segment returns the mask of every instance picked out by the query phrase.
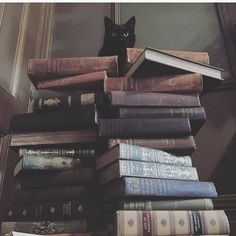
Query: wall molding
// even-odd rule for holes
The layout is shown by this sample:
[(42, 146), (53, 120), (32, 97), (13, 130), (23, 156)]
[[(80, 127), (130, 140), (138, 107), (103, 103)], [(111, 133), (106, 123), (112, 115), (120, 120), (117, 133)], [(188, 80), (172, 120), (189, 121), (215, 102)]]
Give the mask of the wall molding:
[(11, 93), (15, 98), (17, 91), (18, 85), (19, 83), (22, 65), (23, 57), (25, 46), (26, 36), (28, 24), (29, 19), (30, 5), (29, 3), (24, 3), (23, 6), (19, 31), (16, 48), (13, 66), (11, 78), (11, 84), (10, 89)]
[(119, 3), (110, 3), (112, 4), (111, 7), (111, 16), (113, 20), (114, 23), (116, 24), (120, 24), (121, 22), (120, 18), (121, 14), (120, 15), (121, 4)]
[(1, 29), (2, 24), (5, 11), (5, 7), (6, 3), (0, 3), (0, 31)]

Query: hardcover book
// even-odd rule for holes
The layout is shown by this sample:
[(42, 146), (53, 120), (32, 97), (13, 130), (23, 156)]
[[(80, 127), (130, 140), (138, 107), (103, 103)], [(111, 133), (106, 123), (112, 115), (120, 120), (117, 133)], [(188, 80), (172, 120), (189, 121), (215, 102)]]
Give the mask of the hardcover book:
[(28, 147), (44, 145), (57, 145), (80, 144), (78, 145), (85, 144), (93, 144), (95, 143), (97, 139), (96, 135), (96, 130), (72, 130), (70, 131), (63, 131), (41, 132), (31, 132), (15, 133), (11, 134), (11, 140), (10, 147), (17, 149), (18, 148), (22, 146), (28, 146)]
[(97, 216), (101, 214), (101, 207), (97, 204), (90, 202), (89, 204), (88, 202), (75, 200), (75, 201), (50, 202), (46, 203), (38, 203), (30, 205), (29, 204), (25, 205), (10, 206), (3, 209), (3, 221), (31, 221), (52, 220), (63, 220), (78, 219), (86, 217)]
[(140, 146), (150, 148), (158, 149), (182, 155), (188, 155), (192, 154), (195, 150), (196, 148), (196, 144), (194, 139), (193, 136), (188, 136), (184, 137), (175, 138), (151, 139), (152, 138), (144, 139), (134, 139), (136, 138), (130, 139), (122, 139), (116, 138), (118, 139), (112, 138), (108, 139), (108, 147), (111, 148), (115, 146), (120, 143), (124, 143), (127, 144)]
[(149, 138), (153, 137), (157, 138), (158, 137), (167, 137), (182, 136), (191, 135), (191, 129), (189, 119), (185, 118), (159, 118), (157, 119), (100, 119), (99, 130), (99, 136), (104, 137), (109, 137), (126, 138), (130, 137), (134, 138), (139, 137), (149, 137)]
[(18, 162), (15, 167), (14, 170), (14, 177), (18, 178), (18, 177), (32, 173), (37, 170), (44, 171), (54, 171), (70, 169), (77, 168), (82, 168), (88, 166), (92, 166), (94, 160), (90, 159), (84, 159), (69, 157), (64, 157), (60, 156), (48, 158), (47, 156), (28, 155), (24, 155)]
[(93, 167), (86, 167), (88, 168), (72, 169), (67, 170), (52, 172), (41, 172), (33, 175), (27, 176), (22, 176), (18, 185), (18, 189), (23, 189), (42, 188), (49, 187), (61, 186), (80, 184), (88, 184), (95, 181), (96, 180), (95, 171)]
[(73, 233), (86, 232), (100, 230), (101, 228), (101, 224), (99, 220), (100, 219), (92, 220), (83, 219), (77, 219), (79, 220), (74, 220), (52, 221), (36, 221), (31, 222), (27, 221), (26, 222), (22, 221), (10, 222), (2, 222), (1, 225), (1, 235), (4, 235), (11, 232), (12, 231), (17, 231), (25, 233), (38, 234), (52, 234)]
[(164, 179), (146, 178), (136, 177), (129, 177), (125, 176), (117, 179), (104, 186), (103, 193), (104, 200), (108, 202), (112, 202), (119, 199), (126, 197), (126, 198), (153, 199), (157, 199), (157, 197), (174, 198), (172, 197), (185, 198), (212, 198), (217, 197), (217, 194), (215, 186), (213, 182), (193, 181), (178, 180)]
[(97, 202), (93, 198), (93, 196), (98, 194), (99, 193), (98, 188), (93, 181), (93, 183), (86, 182), (88, 183), (85, 183), (79, 184), (73, 185), (73, 184), (55, 187), (49, 187), (37, 188), (25, 190), (18, 189), (15, 191), (14, 198), (13, 203), (14, 201), (14, 205), (20, 205), (33, 204), (49, 202), (54, 202), (67, 200), (71, 200), (90, 201), (93, 199), (94, 202)]
[(197, 199), (183, 199), (161, 200), (154, 200), (156, 199), (150, 200), (133, 199), (127, 200), (122, 200), (116, 205), (117, 210), (213, 210), (214, 208), (213, 204), (212, 199), (208, 198), (201, 198)]
[[(171, 55), (181, 57), (185, 59), (192, 60), (201, 63), (205, 64), (209, 64), (210, 60), (209, 58), (209, 54), (206, 52), (200, 52), (182, 51), (176, 51), (166, 50), (159, 50)], [(127, 54), (126, 67), (128, 70), (142, 53), (143, 53), (144, 49), (145, 48), (127, 48)]]
[(98, 173), (99, 177), (99, 184), (104, 185), (113, 180), (119, 178), (123, 176), (137, 177), (154, 178), (173, 179), (184, 180), (189, 180), (198, 181), (198, 176), (196, 168), (192, 167), (180, 166), (164, 164), (149, 162), (133, 161), (123, 160), (119, 160), (103, 169)]
[(152, 162), (159, 163), (176, 165), (181, 166), (192, 166), (191, 156), (178, 156), (178, 157), (166, 152), (160, 150), (148, 148), (132, 145), (121, 143), (97, 158), (96, 157), (95, 163), (96, 161), (96, 169), (99, 170), (118, 160), (132, 160), (137, 161)]
[(177, 235), (181, 235), (220, 234), (229, 234), (230, 232), (229, 222), (227, 217), (224, 211), (220, 210), (206, 210), (204, 211), (117, 211), (114, 218), (115, 228), (116, 229), (114, 233), (116, 235), (123, 236), (127, 235), (132, 236), (145, 235), (156, 236)]
[(131, 107), (186, 107), (199, 107), (201, 106), (198, 94), (181, 94), (159, 93), (153, 93), (149, 92), (143, 93), (139, 92), (121, 91), (113, 91), (109, 93), (108, 98), (108, 102), (110, 106)]
[(27, 73), (32, 82), (45, 80), (55, 78), (68, 76), (75, 75), (79, 75), (88, 73), (92, 72), (105, 71), (107, 72), (109, 76), (117, 76), (118, 73), (117, 56), (109, 56), (107, 57), (86, 57), (64, 58), (56, 58), (30, 59), (28, 62)]
[(71, 130), (80, 129), (84, 130), (89, 129), (96, 129), (97, 117), (96, 110), (94, 106), (90, 106), (88, 107), (81, 107), (77, 108), (69, 109), (65, 111), (55, 111), (40, 113), (29, 113), (21, 114), (13, 116), (11, 123), (11, 132), (15, 133), (28, 132), (54, 131)]
[(71, 76), (62, 78), (54, 79), (39, 81), (35, 86), (36, 88), (41, 89), (55, 89), (64, 88), (62, 89), (69, 88), (73, 88), (78, 87), (76, 88), (91, 89), (102, 90), (105, 77), (107, 79), (107, 75), (105, 71), (98, 71), (100, 72), (95, 72), (79, 75)]
[(219, 68), (200, 63), (182, 58), (177, 56), (171, 55), (162, 51), (151, 48), (145, 48), (142, 53), (128, 71), (125, 76), (128, 77), (136, 77), (149, 76), (169, 74), (190, 73), (188, 72), (194, 73), (198, 73), (203, 75), (209, 77), (220, 80), (224, 80), (223, 70)]
[(104, 79), (104, 93), (108, 93), (112, 91), (125, 91), (148, 92), (154, 92), (177, 93), (189, 93), (191, 94), (196, 93), (201, 94), (203, 87), (203, 80), (201, 75), (193, 73), (191, 74), (182, 74), (174, 75), (154, 76), (144, 77), (137, 79), (130, 77), (120, 77), (115, 79), (111, 78)]
[(59, 109), (63, 110), (72, 107), (77, 107), (98, 104), (96, 105), (102, 104), (102, 95), (98, 93), (80, 93), (80, 94), (65, 96), (58, 96), (54, 97), (50, 96), (51, 97), (43, 97), (33, 98), (31, 101), (32, 112), (47, 111)]
[(181, 108), (149, 108), (143, 107), (145, 108), (131, 107), (127, 107), (125, 108), (118, 108), (116, 118), (123, 118), (127, 119), (134, 118), (183, 118), (189, 118), (190, 123), (193, 135), (194, 134), (196, 134), (206, 121), (206, 115), (205, 110), (203, 107)]

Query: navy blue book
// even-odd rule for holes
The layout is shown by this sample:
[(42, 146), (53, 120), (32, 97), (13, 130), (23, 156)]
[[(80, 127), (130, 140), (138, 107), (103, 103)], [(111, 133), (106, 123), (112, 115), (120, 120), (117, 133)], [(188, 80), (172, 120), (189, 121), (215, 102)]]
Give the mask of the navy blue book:
[(177, 197), (186, 198), (194, 198), (211, 197), (209, 198), (217, 197), (217, 193), (213, 182), (193, 181), (176, 180), (164, 179), (144, 178), (138, 177), (122, 177), (111, 182), (105, 186), (103, 191), (104, 195), (104, 201), (113, 201), (121, 198), (132, 197), (141, 197), (145, 198), (162, 197), (179, 198)]

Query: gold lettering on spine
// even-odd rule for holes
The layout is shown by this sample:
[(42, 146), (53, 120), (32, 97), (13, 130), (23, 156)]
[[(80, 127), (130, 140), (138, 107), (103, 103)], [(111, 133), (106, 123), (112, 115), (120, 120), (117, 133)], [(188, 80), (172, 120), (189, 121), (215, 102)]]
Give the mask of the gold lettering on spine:
[(96, 103), (95, 102), (95, 98), (94, 93), (89, 93), (87, 94), (82, 94), (81, 97), (81, 105), (88, 105)]

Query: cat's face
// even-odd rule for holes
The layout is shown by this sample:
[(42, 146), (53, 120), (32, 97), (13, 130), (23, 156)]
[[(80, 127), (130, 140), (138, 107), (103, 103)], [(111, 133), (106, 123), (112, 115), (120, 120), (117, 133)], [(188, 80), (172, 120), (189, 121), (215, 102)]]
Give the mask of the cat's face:
[(130, 18), (125, 24), (119, 25), (113, 23), (112, 20), (107, 17), (106, 16), (104, 20), (105, 26), (105, 37), (107, 41), (115, 47), (133, 47), (135, 42), (135, 31), (134, 33), (135, 25), (135, 18), (134, 16)]

